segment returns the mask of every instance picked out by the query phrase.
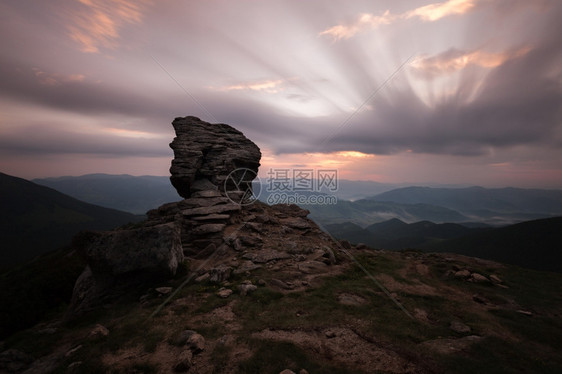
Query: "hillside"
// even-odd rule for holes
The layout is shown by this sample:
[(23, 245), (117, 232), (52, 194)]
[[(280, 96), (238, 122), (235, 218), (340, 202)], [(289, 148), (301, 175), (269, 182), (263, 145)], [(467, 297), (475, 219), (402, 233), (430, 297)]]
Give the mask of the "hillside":
[(51, 188), (85, 202), (105, 207), (137, 214), (145, 214), (148, 210), (153, 209), (167, 202), (180, 200), (179, 196), (170, 183), (169, 177), (157, 176), (142, 176), (95, 174), (90, 174), (76, 177), (70, 176), (52, 178), (36, 179), (32, 182)]
[(453, 252), (476, 257), (485, 258), (535, 269), (562, 272), (562, 217), (556, 217), (525, 222), (505, 227), (488, 230), (437, 243), (432, 243), (424, 247), (425, 250), (444, 252)]
[(381, 202), (393, 202), (405, 204), (429, 204), (448, 208), (459, 212), (467, 216), (472, 220), (500, 224), (513, 223), (521, 221), (562, 215), (562, 191), (554, 190), (506, 188), (490, 189), (481, 187), (457, 188), (404, 187), (385, 192), (374, 196), (368, 199)]
[(28, 260), (40, 254), (48, 252), (69, 244), (72, 237), (78, 232), (85, 229), (96, 230), (107, 230), (126, 223), (139, 221), (141, 217), (128, 213), (97, 206), (80, 201), (47, 187), (41, 186), (23, 179), (0, 173), (0, 239), (2, 246), (0, 253), (0, 269)]
[(393, 250), (397, 250), (411, 248), (424, 248), (432, 243), (439, 242), (449, 239), (456, 238), (486, 229), (480, 228), (470, 228), (459, 224), (449, 223), (444, 223), (438, 224), (428, 221), (420, 221), (408, 224), (398, 219), (394, 218), (390, 220), (373, 224), (364, 229), (348, 222), (341, 224), (326, 225), (325, 229), (337, 238), (348, 240), (353, 243), (363, 243), (375, 248), (380, 248)]
[(408, 204), (392, 202), (382, 202), (366, 199), (354, 201), (338, 200), (336, 205), (303, 205), (302, 207), (311, 211), (311, 218), (322, 225), (350, 222), (362, 226), (366, 226), (378, 222), (382, 222), (394, 218), (410, 223), (425, 220), (436, 222), (459, 222), (468, 221), (468, 218), (458, 212), (451, 209), (433, 205), (425, 204)]

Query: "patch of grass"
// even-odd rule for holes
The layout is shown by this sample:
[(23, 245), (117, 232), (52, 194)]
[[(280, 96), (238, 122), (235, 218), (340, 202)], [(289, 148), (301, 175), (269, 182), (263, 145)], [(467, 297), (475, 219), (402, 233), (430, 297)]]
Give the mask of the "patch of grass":
[(211, 361), (214, 365), (213, 372), (211, 373), (216, 374), (223, 373), (228, 366), (230, 359), (230, 354), (232, 350), (232, 347), (222, 344), (218, 344), (214, 349), (211, 354)]
[(528, 344), (522, 344), (508, 341), (494, 337), (488, 337), (475, 344), (464, 354), (441, 356), (439, 360), (445, 372), (466, 373), (466, 374), (479, 373), (553, 373), (551, 374), (560, 373), (562, 369), (562, 362), (557, 362), (541, 354)]
[(238, 369), (238, 373), (252, 374), (267, 373), (278, 373), (286, 369), (290, 369), (298, 373), (300, 369), (306, 369), (309, 373), (329, 374), (363, 373), (360, 371), (341, 368), (330, 365), (324, 360), (320, 360), (316, 361), (295, 345), (287, 342), (276, 342), (251, 339), (248, 342), (251, 348), (255, 352), (252, 357), (240, 363)]

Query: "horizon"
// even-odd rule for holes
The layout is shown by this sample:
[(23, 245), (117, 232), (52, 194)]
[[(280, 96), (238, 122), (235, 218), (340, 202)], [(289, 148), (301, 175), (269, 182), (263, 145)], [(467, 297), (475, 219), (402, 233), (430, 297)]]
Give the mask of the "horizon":
[(270, 168), (338, 169), (339, 179), (406, 185), (465, 185), (499, 188), (562, 189), (562, 29), (562, 3), (558, 1), (489, 0), (353, 1), (343, 3), (270, 1), (266, 2), (212, 0), (204, 2), (101, 0), (97, 2), (62, 0), (32, 4), (17, 2), (1, 3), (0, 46), (0, 171), (26, 179), (99, 173), (167, 176), (173, 154), (168, 145), (175, 136), (170, 122), (177, 116), (193, 115), (211, 123), (226, 123), (238, 129), (259, 146), (262, 152), (260, 175)]

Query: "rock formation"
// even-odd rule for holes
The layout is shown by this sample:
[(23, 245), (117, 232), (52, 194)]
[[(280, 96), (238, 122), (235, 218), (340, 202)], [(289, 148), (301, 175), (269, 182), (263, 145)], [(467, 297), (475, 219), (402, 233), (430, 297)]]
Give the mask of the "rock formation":
[[(201, 191), (219, 191), (224, 194), (225, 190), (237, 188), (226, 180), (229, 174), (238, 169), (249, 169), (251, 178), (250, 183), (255, 176), (260, 165), (261, 152), (255, 144), (244, 136), (241, 132), (226, 124), (211, 124), (203, 121), (196, 117), (189, 116), (176, 118), (172, 123), (176, 133), (176, 137), (170, 145), (174, 152), (175, 157), (170, 168), (171, 182), (181, 197), (188, 198)], [(243, 171), (237, 177), (242, 177)]]
[[(166, 204), (147, 212), (147, 219), (133, 228), (123, 228), (107, 232), (83, 233), (75, 238), (75, 247), (86, 257), (88, 266), (76, 283), (69, 316), (78, 315), (93, 308), (120, 287), (147, 278), (173, 276), (184, 259), (193, 262), (213, 256), (219, 259), (218, 263), (211, 261), (208, 265), (216, 267), (200, 270), (213, 282), (221, 283), (233, 275), (245, 274), (262, 267), (285, 261), (294, 261), (293, 274), (308, 276), (324, 272), (335, 260), (329, 247), (335, 243), (306, 217), (309, 212), (294, 205), (269, 206), (258, 201), (246, 205), (244, 199), (258, 170), (261, 154), (259, 148), (239, 131), (226, 124), (210, 124), (195, 117), (175, 118), (173, 124), (177, 136), (170, 145), (175, 155), (170, 170), (172, 183), (184, 200)], [(243, 261), (226, 265), (219, 261), (239, 256)], [(313, 241), (308, 240), (307, 235), (314, 237)], [(290, 279), (289, 284), (283, 287), (292, 287)]]

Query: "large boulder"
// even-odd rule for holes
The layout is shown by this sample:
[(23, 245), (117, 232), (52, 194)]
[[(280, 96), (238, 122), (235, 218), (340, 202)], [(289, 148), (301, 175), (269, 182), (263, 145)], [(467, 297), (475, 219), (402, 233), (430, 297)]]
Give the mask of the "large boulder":
[[(176, 118), (172, 123), (177, 135), (170, 145), (174, 152), (175, 157), (172, 161), (170, 170), (171, 174), (170, 181), (181, 197), (190, 198), (194, 192), (216, 190), (225, 193), (225, 183), (230, 173), (238, 169), (249, 169), (248, 173), (241, 172), (236, 178), (249, 182), (254, 178), (260, 165), (261, 153), (258, 146), (245, 137), (243, 133), (226, 124), (211, 124), (192, 116)], [(232, 184), (226, 183), (226, 190), (239, 188)]]

